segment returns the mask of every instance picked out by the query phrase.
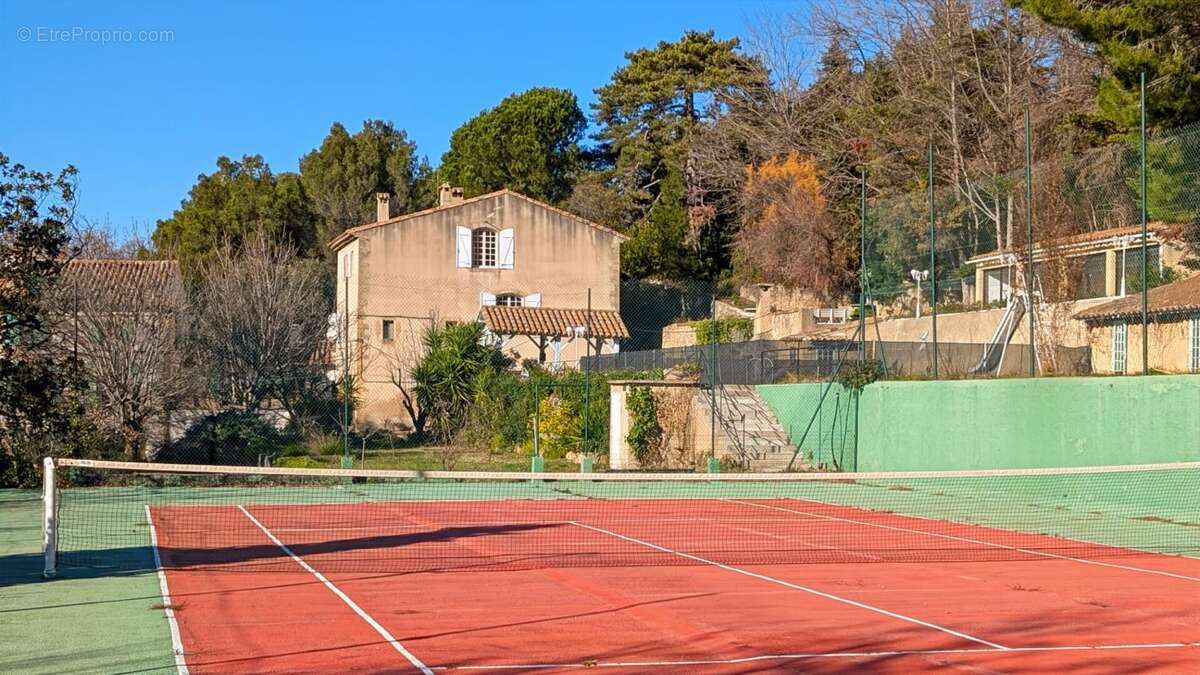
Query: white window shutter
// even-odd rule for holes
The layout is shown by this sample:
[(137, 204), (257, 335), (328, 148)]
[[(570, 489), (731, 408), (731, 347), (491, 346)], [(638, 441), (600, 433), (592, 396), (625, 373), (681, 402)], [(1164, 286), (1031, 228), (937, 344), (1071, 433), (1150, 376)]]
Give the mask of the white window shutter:
[(456, 243), (456, 266), (459, 268), (470, 268), (472, 261), (472, 234), (471, 229), (463, 226), (457, 226), (455, 239)]
[(492, 293), (484, 291), (480, 293), (480, 306), (496, 306), (496, 295)]
[(541, 293), (535, 293), (523, 297), (523, 306), (530, 307), (540, 307), (541, 303)]
[(498, 235), (498, 267), (502, 269), (514, 269), (514, 231), (511, 227), (500, 231)]

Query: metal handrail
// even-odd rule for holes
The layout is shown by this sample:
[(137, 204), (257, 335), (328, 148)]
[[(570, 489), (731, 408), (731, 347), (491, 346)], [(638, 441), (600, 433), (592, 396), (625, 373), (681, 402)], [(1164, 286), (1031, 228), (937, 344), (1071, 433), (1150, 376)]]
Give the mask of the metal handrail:
[[(707, 355), (703, 349), (699, 349), (694, 353), (706, 364), (707, 384), (713, 394), (710, 404), (712, 408), (712, 413), (733, 445), (740, 463), (746, 465), (750, 459), (747, 455), (744, 439), (745, 423), (745, 416), (725, 390), (723, 385), (719, 384), (719, 376), (713, 363), (707, 360)], [(722, 410), (728, 406), (740, 414), (741, 434), (735, 425), (733, 420), (726, 417)], [(712, 438), (712, 442), (715, 449), (716, 439)]]
[[(732, 444), (741, 463), (746, 466), (751, 459), (747, 447), (748, 437), (766, 438), (747, 430), (746, 421), (748, 416), (768, 427), (775, 421), (758, 409), (748, 411), (738, 404), (736, 398), (728, 393), (726, 386), (719, 382), (719, 374), (711, 367), (706, 369), (708, 374), (707, 384), (714, 393), (713, 400), (710, 404), (716, 404), (713, 413)], [(698, 350), (697, 355), (702, 359), (706, 358), (705, 350)], [(731, 412), (728, 416), (726, 411)]]

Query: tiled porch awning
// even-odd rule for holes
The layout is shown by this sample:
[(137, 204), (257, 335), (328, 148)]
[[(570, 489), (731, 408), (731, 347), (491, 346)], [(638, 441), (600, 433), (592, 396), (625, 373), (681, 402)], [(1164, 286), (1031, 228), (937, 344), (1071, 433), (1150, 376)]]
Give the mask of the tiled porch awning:
[(593, 310), (589, 313), (584, 309), (561, 309), (541, 307), (505, 306), (486, 306), (481, 310), (480, 318), (491, 332), (500, 335), (544, 336), (548, 337), (578, 335), (581, 328), (585, 329), (590, 325), (591, 337), (605, 339), (622, 339), (631, 337), (617, 310)]

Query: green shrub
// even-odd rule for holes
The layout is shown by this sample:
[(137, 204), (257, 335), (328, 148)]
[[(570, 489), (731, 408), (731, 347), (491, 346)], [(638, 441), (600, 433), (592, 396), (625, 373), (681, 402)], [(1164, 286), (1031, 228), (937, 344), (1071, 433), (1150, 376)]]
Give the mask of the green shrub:
[(657, 409), (651, 390), (647, 387), (633, 387), (628, 394), (626, 404), (631, 416), (630, 429), (626, 438), (635, 457), (642, 466), (649, 466), (658, 457), (661, 447), (663, 432), (658, 419)]
[(539, 396), (556, 395), (577, 417), (581, 435), (585, 414), (587, 422), (587, 442), (580, 445), (588, 454), (601, 454), (607, 452), (609, 441), (608, 437), (609, 425), (610, 393), (609, 380), (632, 380), (647, 379), (662, 380), (662, 371), (607, 371), (588, 375), (576, 370), (567, 370), (557, 374), (541, 373), (531, 373), (530, 381), (539, 380)]
[(485, 338), (483, 325), (478, 322), (465, 323), (450, 323), (443, 327), (430, 329), (424, 337), (425, 355), (412, 371), (415, 396), (423, 412), (427, 414), (428, 431), (440, 442), (448, 442), (463, 426), (472, 404), (476, 399), (478, 379), (487, 371), (498, 372), (505, 370), (511, 363), (494, 344), (490, 344)]
[(305, 444), (297, 442), (291, 442), (279, 447), (274, 453), (276, 457), (305, 457), (309, 456), (309, 451)]
[(226, 465), (257, 465), (260, 456), (274, 454), (279, 450), (283, 440), (276, 429), (253, 413), (241, 411), (225, 411), (201, 418), (180, 438), (161, 447), (152, 459), (157, 462)]
[(848, 361), (842, 365), (837, 374), (836, 381), (847, 389), (857, 392), (867, 385), (876, 381), (882, 377), (882, 363), (877, 360), (872, 359), (863, 361)]
[[(542, 456), (548, 459), (560, 459), (565, 457), (568, 452), (579, 451), (583, 444), (583, 432), (582, 421), (575, 408), (568, 402), (557, 395), (553, 394), (539, 401), (538, 421), (540, 436), (538, 448)], [(529, 442), (526, 447), (529, 452), (533, 451), (532, 437), (533, 431), (531, 428)]]
[[(291, 410), (293, 417), (290, 423), (290, 430), (299, 436), (314, 433), (336, 434), (341, 432), (341, 422), (344, 415), (344, 382), (339, 378), (335, 383), (322, 376), (323, 381), (313, 383), (298, 396)], [(351, 401), (351, 414), (359, 404), (361, 397), (361, 386), (353, 376), (350, 380)]]
[(304, 454), (311, 456), (334, 455), (339, 455), (343, 454), (343, 440), (340, 434), (334, 434), (330, 433), (316, 436), (305, 440), (303, 446), (305, 451)]
[(276, 467), (289, 468), (327, 468), (327, 465), (321, 463), (307, 456), (283, 456), (272, 460), (272, 465)]
[(493, 451), (506, 450), (519, 447), (528, 439), (529, 421), (532, 415), (532, 399), (531, 386), (512, 371), (497, 371), (487, 370), (478, 375), (474, 400), (466, 418), (460, 440), (471, 447)]
[(689, 324), (695, 331), (697, 343), (703, 345), (713, 344), (715, 327), (716, 342), (725, 343), (748, 340), (753, 334), (753, 319), (746, 317), (726, 319), (720, 319), (714, 322), (710, 319), (693, 321)]

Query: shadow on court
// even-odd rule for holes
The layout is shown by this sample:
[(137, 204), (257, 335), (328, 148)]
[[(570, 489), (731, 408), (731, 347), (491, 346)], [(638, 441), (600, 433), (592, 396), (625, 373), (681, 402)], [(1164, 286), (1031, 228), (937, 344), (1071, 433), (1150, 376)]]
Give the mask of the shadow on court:
[[(500, 566), (541, 566), (537, 559), (556, 557), (552, 555), (536, 555), (546, 543), (505, 546), (502, 538), (563, 525), (542, 523), (437, 528), (425, 531), (301, 542), (291, 542), (280, 536), (288, 551), (256, 532), (263, 539), (262, 543), (236, 545), (172, 546), (169, 530), (159, 532), (159, 555), (163, 569), (212, 569), (232, 571), (301, 571), (291, 553), (326, 571), (400, 572), (404, 573), (471, 570), (490, 571)], [(75, 579), (147, 573), (157, 571), (152, 550), (148, 545), (62, 551), (59, 555), (59, 570), (56, 578)], [(0, 557), (0, 586), (42, 582), (43, 558), (39, 553)], [(494, 552), (455, 545), (481, 538), (490, 538)], [(246, 533), (238, 532), (228, 538), (247, 539)], [(191, 532), (176, 537), (198, 540)]]

